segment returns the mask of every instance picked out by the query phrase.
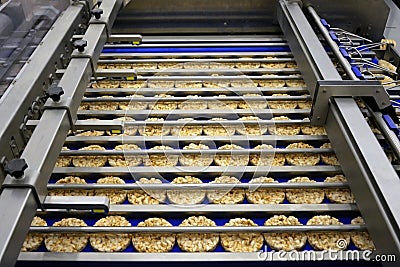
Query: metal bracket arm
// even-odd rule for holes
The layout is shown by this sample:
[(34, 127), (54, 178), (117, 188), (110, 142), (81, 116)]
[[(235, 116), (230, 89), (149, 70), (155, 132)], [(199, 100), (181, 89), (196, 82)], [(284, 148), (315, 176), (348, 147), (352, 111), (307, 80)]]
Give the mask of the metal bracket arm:
[(67, 112), (70, 125), (70, 129), (74, 132), (75, 132), (75, 122), (77, 119), (76, 111), (74, 114), (71, 110), (71, 104), (73, 101), (73, 99), (71, 98), (62, 99), (62, 100), (58, 102), (47, 102), (44, 107), (44, 110), (59, 109), (66, 110)]
[(89, 24), (101, 24), (105, 25), (106, 29), (107, 40), (110, 40), (109, 39), (111, 35), (111, 28), (118, 12), (115, 12), (120, 10), (122, 6), (122, 1), (120, 0), (116, 0), (118, 1), (103, 1), (100, 7), (104, 10), (104, 14), (98, 19), (96, 18), (92, 18), (89, 22)]
[(313, 105), (311, 113), (311, 123), (315, 125), (325, 125), (326, 120), (329, 109), (329, 99), (332, 97), (352, 97), (356, 96), (365, 97), (373, 97), (377, 105), (380, 110), (390, 106), (390, 99), (383, 86), (377, 81), (370, 81), (356, 80), (354, 81), (318, 81), (313, 100)]
[(97, 45), (100, 43), (104, 44), (107, 40), (110, 31), (111, 30), (107, 28), (114, 23), (116, 16), (122, 5), (122, 0), (115, 0), (113, 1), (104, 1), (102, 4), (102, 8), (104, 9), (104, 13), (102, 17), (98, 20), (93, 18), (90, 22), (88, 29), (84, 35), (84, 39), (88, 41), (87, 46), (83, 52), (80, 52), (76, 50), (72, 53), (72, 58), (88, 58), (90, 61), (92, 69), (92, 73), (96, 73), (97, 65), (97, 60), (99, 57), (104, 46)]
[(43, 206), (45, 210), (50, 209), (74, 210), (89, 210), (94, 213), (103, 213), (107, 214), (109, 210), (110, 206), (110, 202), (107, 197), (97, 196), (82, 197), (80, 196), (47, 196), (43, 202)]

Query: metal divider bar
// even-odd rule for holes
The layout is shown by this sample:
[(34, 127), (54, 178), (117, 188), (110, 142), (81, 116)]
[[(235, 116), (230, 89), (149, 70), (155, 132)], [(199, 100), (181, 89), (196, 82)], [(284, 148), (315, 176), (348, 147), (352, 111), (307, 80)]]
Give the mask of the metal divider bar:
[(335, 183), (320, 182), (314, 183), (290, 183), (282, 182), (280, 183), (251, 183), (229, 184), (216, 184), (212, 183), (198, 184), (173, 184), (169, 183), (157, 184), (143, 184), (139, 183), (123, 184), (49, 184), (47, 187), (48, 190), (60, 190), (105, 189), (136, 190), (203, 190), (232, 189), (247, 189), (251, 190), (266, 189), (277, 189), (322, 188), (344, 188), (348, 187), (348, 183), (335, 182)]
[(233, 233), (237, 232), (244, 233), (264, 233), (299, 232), (305, 232), (342, 231), (350, 232), (355, 231), (362, 231), (367, 229), (364, 225), (320, 225), (307, 226), (245, 226), (239, 227), (229, 226), (195, 227), (197, 226), (181, 227), (125, 227), (93, 227), (89, 226), (81, 227), (31, 227), (29, 232), (42, 233)]

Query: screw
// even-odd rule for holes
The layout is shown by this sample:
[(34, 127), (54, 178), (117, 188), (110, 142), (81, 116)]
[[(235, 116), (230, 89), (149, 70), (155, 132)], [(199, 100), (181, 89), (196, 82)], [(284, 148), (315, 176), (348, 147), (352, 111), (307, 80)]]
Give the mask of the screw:
[(84, 52), (85, 48), (86, 46), (87, 48), (87, 41), (82, 39), (80, 40), (78, 40), (74, 41), (74, 46), (77, 50), (78, 49), (79, 52)]
[(14, 159), (10, 161), (9, 161), (4, 168), (6, 174), (8, 174), (12, 176), (17, 179), (19, 179), (24, 175), (24, 171), (29, 167), (24, 159)]
[(61, 97), (64, 93), (64, 91), (62, 87), (52, 86), (51, 87), (50, 86), (46, 92), (46, 95), (51, 98), (54, 102), (59, 102), (61, 98)]

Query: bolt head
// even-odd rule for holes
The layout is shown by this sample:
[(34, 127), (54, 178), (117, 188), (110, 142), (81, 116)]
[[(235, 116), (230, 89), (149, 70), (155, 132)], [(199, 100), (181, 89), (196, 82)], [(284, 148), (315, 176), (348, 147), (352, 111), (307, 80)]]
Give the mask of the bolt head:
[(103, 14), (103, 9), (97, 8), (96, 8), (92, 10), (91, 13), (96, 19), (100, 19), (102, 14)]
[(64, 91), (62, 87), (52, 86), (49, 89), (48, 87), (47, 93), (46, 91), (47, 96), (51, 98), (52, 100), (56, 102), (60, 101), (61, 97), (64, 93)]
[(85, 49), (86, 46), (87, 48), (87, 42), (88, 41), (82, 39), (74, 41), (74, 46), (77, 50), (78, 49), (79, 52), (83, 52)]
[(4, 169), (6, 173), (14, 177), (15, 178), (20, 178), (24, 175), (24, 171), (29, 167), (24, 159), (13, 159), (7, 163)]

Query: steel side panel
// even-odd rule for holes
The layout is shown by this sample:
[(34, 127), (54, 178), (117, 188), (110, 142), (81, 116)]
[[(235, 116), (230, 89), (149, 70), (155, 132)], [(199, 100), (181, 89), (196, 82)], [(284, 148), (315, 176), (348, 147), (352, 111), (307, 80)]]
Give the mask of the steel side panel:
[[(349, 183), (351, 189), (357, 200), (357, 204), (367, 224), (368, 228), (379, 253), (399, 253), (400, 249), (398, 229), (396, 229), (396, 219), (400, 215), (399, 211), (398, 192), (400, 192), (400, 180), (392, 166), (386, 158), (386, 156), (376, 138), (372, 133), (367, 123), (361, 113), (355, 101), (351, 98), (337, 98), (334, 100), (339, 106), (334, 108), (332, 103), (328, 115), (326, 129), (329, 137)], [(388, 216), (384, 202), (386, 201), (389, 205), (389, 210), (394, 216), (393, 222)], [(377, 188), (381, 190), (383, 196), (376, 193)]]

